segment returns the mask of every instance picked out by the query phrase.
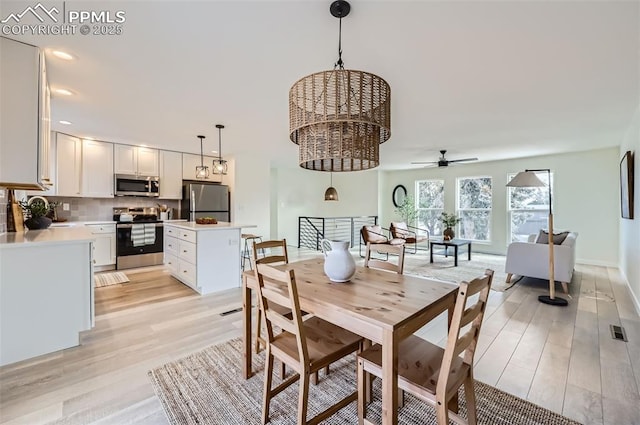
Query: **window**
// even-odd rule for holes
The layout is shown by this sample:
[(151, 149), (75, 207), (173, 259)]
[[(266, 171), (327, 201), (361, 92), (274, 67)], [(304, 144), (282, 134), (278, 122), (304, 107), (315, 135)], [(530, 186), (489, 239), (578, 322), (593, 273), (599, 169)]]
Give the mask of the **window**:
[(418, 211), (417, 227), (429, 230), (429, 235), (442, 235), (442, 225), (439, 219), (440, 215), (444, 210), (444, 180), (425, 180), (416, 182), (416, 207)]
[(468, 178), (457, 178), (457, 196), (458, 214), (461, 220), (457, 234), (458, 238), (480, 241), (490, 241), (491, 237), (491, 219), (492, 197), (492, 181), (491, 177), (468, 177)]
[[(508, 187), (508, 207), (510, 241), (527, 241), (529, 235), (537, 233), (543, 228), (548, 228), (549, 196), (547, 187)], [(548, 176), (547, 172), (535, 173), (539, 179), (548, 185)], [(517, 173), (513, 173), (508, 175), (507, 181), (510, 181)], [(553, 185), (553, 175), (551, 175), (551, 182)]]

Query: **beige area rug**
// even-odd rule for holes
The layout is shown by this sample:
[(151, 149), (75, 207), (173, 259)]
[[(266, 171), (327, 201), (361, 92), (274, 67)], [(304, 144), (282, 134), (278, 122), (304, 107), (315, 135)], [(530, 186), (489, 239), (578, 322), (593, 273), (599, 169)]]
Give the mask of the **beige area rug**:
[(511, 287), (512, 284), (505, 284), (506, 274), (504, 271), (506, 256), (477, 253), (472, 252), (471, 261), (467, 260), (467, 252), (459, 253), (458, 266), (454, 266), (454, 259), (450, 254), (448, 258), (443, 255), (434, 254), (434, 263), (429, 263), (429, 253), (420, 252), (417, 254), (405, 254), (405, 260), (404, 273), (427, 277), (457, 283), (463, 281), (469, 281), (484, 274), (485, 269), (491, 269), (495, 271), (491, 290), (503, 291)]
[[(175, 425), (206, 424), (260, 424), (262, 401), (264, 353), (253, 357), (253, 370), (258, 372), (247, 381), (240, 376), (242, 359), (241, 342), (239, 338), (216, 346), (212, 346), (180, 360), (166, 364), (149, 372), (149, 376), (170, 423)], [(504, 425), (579, 425), (579, 423), (477, 381), (476, 390), (479, 424)], [(326, 377), (322, 374), (319, 385), (310, 385), (309, 416), (316, 414), (356, 389), (355, 357), (351, 356), (332, 365), (330, 376)], [(294, 424), (296, 420), (298, 385), (294, 383), (271, 401), (271, 425)], [(407, 396), (405, 405), (399, 412), (399, 425), (415, 424), (424, 425), (436, 424), (435, 410), (411, 396)], [(357, 404), (353, 402), (322, 423), (336, 425), (357, 424)], [(380, 380), (376, 378), (375, 401), (370, 406), (368, 415), (370, 419), (380, 423)], [(460, 400), (460, 413), (466, 415), (463, 393), (461, 389)], [(274, 387), (279, 381), (277, 372), (274, 376)]]
[(122, 283), (129, 282), (129, 279), (125, 273), (121, 272), (110, 272), (108, 273), (100, 273), (94, 274), (95, 287), (103, 287), (117, 284)]

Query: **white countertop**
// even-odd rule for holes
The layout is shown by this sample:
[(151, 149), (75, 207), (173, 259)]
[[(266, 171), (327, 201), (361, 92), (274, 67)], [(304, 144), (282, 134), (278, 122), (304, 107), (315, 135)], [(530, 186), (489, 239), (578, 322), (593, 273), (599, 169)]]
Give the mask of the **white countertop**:
[(56, 222), (52, 223), (50, 227), (59, 228), (79, 226), (90, 225), (114, 224), (117, 222), (115, 221), (111, 221), (105, 220), (103, 221), (74, 221)]
[(239, 224), (231, 222), (221, 222), (221, 221), (216, 224), (198, 224), (194, 222), (173, 222), (165, 224), (175, 227), (190, 230), (201, 231), (224, 230), (230, 229), (253, 228), (257, 227), (257, 225), (251, 225)]
[(50, 228), (42, 230), (28, 230), (24, 232), (8, 232), (0, 235), (0, 248), (24, 247), (51, 244), (60, 244), (84, 242), (93, 242), (95, 238), (88, 229), (82, 226), (76, 227), (66, 227)]

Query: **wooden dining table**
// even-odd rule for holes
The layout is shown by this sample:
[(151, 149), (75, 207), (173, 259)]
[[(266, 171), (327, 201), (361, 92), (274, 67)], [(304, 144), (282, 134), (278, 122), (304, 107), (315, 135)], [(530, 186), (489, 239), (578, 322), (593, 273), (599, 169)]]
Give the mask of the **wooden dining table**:
[[(282, 270), (294, 270), (302, 310), (382, 345), (382, 423), (386, 425), (396, 425), (398, 421), (398, 384), (397, 367), (398, 349), (400, 341), (412, 334), (443, 312), (448, 311), (449, 324), (453, 313), (458, 285), (441, 281), (415, 276), (397, 274), (358, 266), (354, 277), (347, 283), (332, 283), (323, 271), (324, 258), (320, 257), (279, 266)], [(244, 271), (243, 276), (243, 338), (244, 358), (243, 373), (246, 380), (252, 375), (252, 327), (251, 323), (252, 289), (258, 289), (254, 271)]]

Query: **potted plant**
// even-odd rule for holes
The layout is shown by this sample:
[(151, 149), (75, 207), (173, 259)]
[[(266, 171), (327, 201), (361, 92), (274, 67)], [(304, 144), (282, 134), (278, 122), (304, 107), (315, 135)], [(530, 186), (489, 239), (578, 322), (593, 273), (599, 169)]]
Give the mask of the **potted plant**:
[(450, 240), (455, 237), (455, 233), (453, 228), (462, 220), (454, 214), (450, 213), (442, 212), (439, 219), (442, 223), (445, 229), (443, 231), (443, 240)]
[(47, 215), (52, 211), (53, 206), (40, 197), (35, 197), (25, 201), (19, 201), (20, 206), (25, 214), (26, 218), (24, 222), (25, 226), (30, 230), (45, 229), (51, 225), (52, 221)]
[(415, 207), (414, 197), (410, 196), (406, 196), (401, 203), (395, 209), (396, 214), (400, 216), (407, 225), (413, 226), (416, 218), (417, 218), (418, 212)]

